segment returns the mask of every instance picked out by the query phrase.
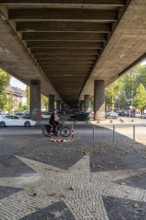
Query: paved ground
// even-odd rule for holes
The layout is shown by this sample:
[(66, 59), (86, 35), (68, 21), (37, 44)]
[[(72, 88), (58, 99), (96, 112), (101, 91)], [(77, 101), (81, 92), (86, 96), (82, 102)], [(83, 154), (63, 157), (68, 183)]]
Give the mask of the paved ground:
[(82, 220), (146, 220), (146, 145), (141, 143), (144, 143), (146, 128), (144, 124), (140, 126), (136, 127), (136, 133), (141, 142), (132, 141), (132, 128), (127, 124), (125, 128), (116, 125), (115, 142), (113, 142), (113, 136), (112, 125), (101, 125), (95, 128), (95, 139), (93, 143), (93, 125), (83, 124), (79, 125), (75, 123), (75, 143), (51, 143), (48, 138), (42, 136), (40, 128), (0, 128), (0, 220)]

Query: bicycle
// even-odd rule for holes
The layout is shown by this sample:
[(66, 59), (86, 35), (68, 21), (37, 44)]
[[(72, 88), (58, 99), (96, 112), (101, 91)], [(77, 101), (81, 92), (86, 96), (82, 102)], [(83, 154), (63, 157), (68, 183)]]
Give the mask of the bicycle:
[[(56, 131), (57, 135), (59, 135), (63, 137), (69, 137), (71, 133), (71, 129), (67, 126), (66, 126), (61, 123), (60, 124), (56, 126)], [(53, 135), (52, 126), (49, 124), (44, 125), (41, 129), (43, 134), (43, 135), (47, 137), (51, 137)]]

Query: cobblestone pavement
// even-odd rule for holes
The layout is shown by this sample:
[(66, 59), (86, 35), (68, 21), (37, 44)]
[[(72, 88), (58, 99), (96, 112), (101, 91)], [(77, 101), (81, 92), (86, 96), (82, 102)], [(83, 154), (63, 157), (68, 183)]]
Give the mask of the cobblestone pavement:
[(110, 130), (98, 127), (97, 139), (93, 142), (91, 136), (90, 125), (75, 125), (75, 143), (51, 143), (48, 138), (42, 136), (39, 128), (35, 129), (17, 128), (6, 128), (4, 133), (4, 130), (0, 130), (0, 220), (63, 220), (82, 220), (86, 219), (97, 220), (146, 220), (146, 146), (134, 141), (120, 133), (116, 134), (118, 138), (115, 142), (107, 138)]

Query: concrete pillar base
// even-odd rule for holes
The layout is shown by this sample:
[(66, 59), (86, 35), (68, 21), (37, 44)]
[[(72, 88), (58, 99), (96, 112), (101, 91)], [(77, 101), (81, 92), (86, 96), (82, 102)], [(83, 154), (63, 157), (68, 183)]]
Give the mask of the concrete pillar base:
[(89, 95), (85, 95), (84, 98), (84, 111), (86, 112), (90, 112), (90, 96)]
[(59, 112), (60, 110), (60, 104), (61, 104), (60, 100), (57, 100), (56, 103), (56, 108)]
[(39, 80), (31, 80), (30, 83), (30, 115), (31, 119), (36, 120), (40, 120), (41, 118), (41, 85)]
[(102, 80), (96, 80), (94, 83), (94, 120), (98, 121), (96, 122), (101, 122), (105, 120), (105, 82)]
[(54, 95), (49, 95), (49, 112), (52, 112), (54, 108)]

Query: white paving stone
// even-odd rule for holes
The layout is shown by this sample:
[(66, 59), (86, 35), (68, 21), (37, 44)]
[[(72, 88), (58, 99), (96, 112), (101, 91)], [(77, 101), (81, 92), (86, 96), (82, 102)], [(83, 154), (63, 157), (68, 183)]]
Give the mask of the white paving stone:
[(90, 173), (90, 156), (86, 155), (73, 166), (67, 170), (63, 170), (49, 165), (32, 160), (21, 157), (16, 157), (37, 172), (30, 174), (25, 174), (19, 177), (6, 177), (0, 178), (0, 186), (6, 186), (22, 188), (23, 190), (4, 198), (0, 200), (0, 219), (5, 220), (17, 220), (23, 217), (39, 210), (59, 201), (63, 200), (69, 208), (76, 219), (77, 220), (83, 220), (87, 219), (94, 220), (108, 220), (108, 216), (101, 196), (109, 196), (128, 199), (146, 202), (146, 190), (141, 189), (139, 188), (122, 185), (113, 182), (113, 181), (133, 176), (142, 173), (146, 172), (146, 168), (131, 170), (108, 171), (102, 172)]

